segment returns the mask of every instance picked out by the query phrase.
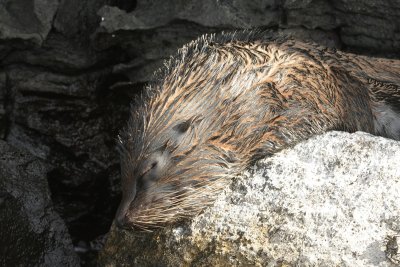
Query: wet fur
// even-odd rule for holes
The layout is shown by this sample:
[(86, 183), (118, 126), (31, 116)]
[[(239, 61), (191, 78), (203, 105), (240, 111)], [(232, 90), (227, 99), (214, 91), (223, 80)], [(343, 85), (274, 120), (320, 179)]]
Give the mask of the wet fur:
[(363, 131), (400, 140), (400, 61), (396, 60), (370, 58), (341, 52), (314, 44), (301, 42), (288, 38), (278, 38), (268, 33), (243, 33), (206, 35), (186, 45), (156, 73), (156, 81), (148, 86), (143, 95), (134, 103), (127, 127), (120, 135), (120, 142), (123, 190), (123, 199), (117, 215), (125, 220), (126, 224), (143, 229), (150, 229), (194, 215), (212, 202), (218, 192), (229, 182), (229, 178), (242, 171), (255, 161), (310, 137), (330, 130)]

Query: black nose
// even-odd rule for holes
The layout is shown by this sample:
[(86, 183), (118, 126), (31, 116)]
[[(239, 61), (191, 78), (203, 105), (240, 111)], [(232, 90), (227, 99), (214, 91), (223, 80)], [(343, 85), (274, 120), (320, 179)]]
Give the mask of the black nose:
[(120, 218), (115, 218), (115, 225), (120, 229), (126, 229), (126, 222), (125, 217), (118, 217)]

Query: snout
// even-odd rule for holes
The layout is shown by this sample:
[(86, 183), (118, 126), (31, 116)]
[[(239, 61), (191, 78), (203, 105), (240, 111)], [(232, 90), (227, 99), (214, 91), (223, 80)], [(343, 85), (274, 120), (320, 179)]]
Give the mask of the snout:
[[(115, 225), (119, 228), (126, 228), (127, 219), (126, 218), (126, 213), (128, 209), (129, 205), (125, 205), (122, 201), (117, 211), (116, 215), (114, 219)], [(126, 206), (128, 207), (125, 207)]]
[(117, 227), (120, 228), (126, 228), (127, 222), (127, 218), (126, 216), (129, 210), (130, 205), (134, 198), (134, 195), (129, 195), (123, 197), (119, 206), (116, 213), (115, 218), (114, 220)]
[(125, 216), (123, 217), (116, 217), (114, 221), (116, 226), (120, 229), (124, 229), (128, 228), (126, 226), (126, 221)]

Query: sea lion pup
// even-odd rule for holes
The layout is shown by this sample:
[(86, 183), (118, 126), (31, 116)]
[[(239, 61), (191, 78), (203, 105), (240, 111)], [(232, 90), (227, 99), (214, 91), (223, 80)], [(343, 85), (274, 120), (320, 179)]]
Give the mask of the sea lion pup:
[(330, 130), (363, 131), (400, 140), (400, 61), (366, 57), (340, 52), (310, 43), (306, 43), (287, 38), (273, 39), (272, 34), (234, 33), (236, 34), (206, 35), (185, 46), (167, 62), (165, 67), (156, 73), (156, 81), (149, 85), (133, 107), (128, 124), (120, 135), (120, 144), (123, 197), (116, 216), (116, 225), (148, 230), (195, 215), (214, 200), (217, 193), (228, 184), (229, 178), (241, 172), (257, 160), (310, 137)]

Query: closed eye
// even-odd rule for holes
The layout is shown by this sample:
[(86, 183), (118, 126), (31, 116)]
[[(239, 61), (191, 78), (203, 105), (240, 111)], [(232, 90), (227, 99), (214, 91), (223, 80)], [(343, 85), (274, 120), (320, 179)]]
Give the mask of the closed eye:
[(154, 162), (146, 169), (141, 173), (140, 177), (142, 177), (148, 173), (150, 171), (156, 167), (158, 163), (156, 161)]
[(187, 121), (180, 123), (174, 126), (173, 129), (177, 132), (182, 134), (184, 133), (189, 129), (190, 125), (190, 121)]

